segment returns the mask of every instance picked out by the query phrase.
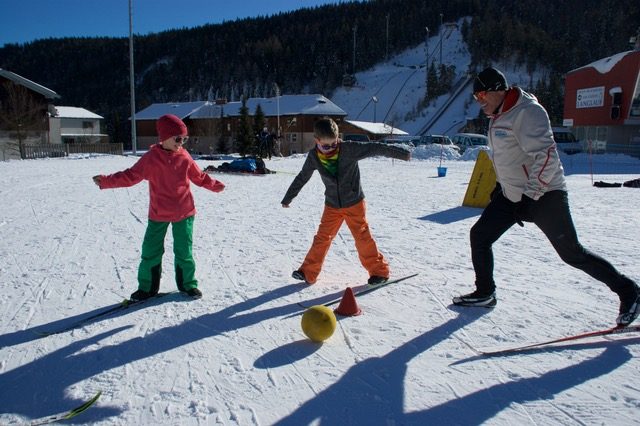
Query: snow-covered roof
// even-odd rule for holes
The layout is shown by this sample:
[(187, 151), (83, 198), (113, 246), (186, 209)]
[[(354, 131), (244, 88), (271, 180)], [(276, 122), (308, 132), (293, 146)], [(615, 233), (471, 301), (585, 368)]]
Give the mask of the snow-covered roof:
[(354, 126), (373, 134), (403, 135), (408, 135), (408, 133), (402, 130), (388, 125), (384, 123), (367, 122), (363, 121), (344, 120)]
[(56, 92), (21, 76), (12, 72), (0, 68), (0, 75), (14, 82), (42, 95), (48, 99), (55, 99), (60, 97)]
[[(277, 98), (248, 98), (246, 103), (250, 115), (254, 115), (259, 104), (265, 116), (290, 115), (322, 115), (347, 116), (346, 112), (323, 95), (312, 94), (310, 95), (283, 95)], [(148, 111), (153, 108), (166, 113), (172, 113), (183, 118), (187, 116), (192, 119), (217, 118), (222, 114), (226, 117), (231, 116), (239, 116), (242, 102), (236, 101), (223, 104), (216, 104), (209, 102), (203, 102), (198, 108), (194, 109), (188, 114), (181, 116), (172, 111), (160, 108), (159, 105), (174, 105), (178, 106), (187, 104), (154, 104), (136, 115), (136, 119), (145, 119), (158, 118), (162, 113), (149, 117)]]
[(135, 118), (138, 120), (155, 120), (166, 114), (171, 114), (175, 115), (181, 119), (188, 117), (206, 105), (210, 105), (210, 103), (206, 101), (199, 101), (195, 102), (189, 102), (159, 103), (155, 103), (144, 109), (136, 113)]
[(104, 137), (108, 136), (108, 134), (98, 133), (73, 133), (61, 132), (60, 136), (65, 137)]
[(92, 119), (103, 119), (104, 117), (87, 110), (83, 108), (76, 107), (60, 106), (55, 106), (56, 114), (56, 118), (69, 118)]
[(603, 58), (589, 64), (576, 69), (570, 71), (570, 73), (587, 68), (591, 67), (596, 69), (599, 73), (603, 74), (607, 73), (626, 56), (637, 51), (625, 51), (627, 52), (622, 52), (609, 57)]

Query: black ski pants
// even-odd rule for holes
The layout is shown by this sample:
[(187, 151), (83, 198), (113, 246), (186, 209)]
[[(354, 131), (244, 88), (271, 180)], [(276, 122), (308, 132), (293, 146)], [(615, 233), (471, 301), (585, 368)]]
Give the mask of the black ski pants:
[[(547, 237), (562, 260), (566, 263), (585, 272), (594, 278), (604, 283), (615, 293), (622, 297), (626, 297), (635, 293), (635, 285), (632, 280), (618, 272), (608, 261), (584, 248), (579, 242), (570, 212), (567, 191), (556, 190), (545, 193), (533, 206), (530, 219)], [(470, 231), (470, 237), (472, 260), (476, 276), (476, 286), (479, 291), (490, 293), (496, 289), (493, 277), (494, 261), (492, 246), (504, 233), (516, 223), (514, 212), (516, 204), (510, 201), (500, 193), (491, 201)]]

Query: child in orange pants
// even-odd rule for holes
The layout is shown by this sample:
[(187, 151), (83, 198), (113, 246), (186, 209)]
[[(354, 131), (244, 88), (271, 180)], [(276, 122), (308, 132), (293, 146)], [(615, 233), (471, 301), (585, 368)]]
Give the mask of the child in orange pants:
[(361, 263), (369, 273), (369, 284), (384, 283), (389, 277), (389, 266), (372, 238), (366, 218), (364, 194), (361, 187), (358, 161), (365, 158), (379, 155), (409, 161), (411, 152), (401, 147), (376, 143), (344, 142), (340, 140), (338, 126), (332, 119), (324, 118), (316, 122), (314, 128), (314, 138), (316, 145), (308, 154), (302, 169), (291, 184), (281, 203), (286, 209), (317, 169), (325, 186), (325, 205), (320, 224), (312, 245), (300, 268), (291, 275), (310, 284), (315, 284), (332, 241), (341, 227), (342, 223), (346, 222), (354, 238)]

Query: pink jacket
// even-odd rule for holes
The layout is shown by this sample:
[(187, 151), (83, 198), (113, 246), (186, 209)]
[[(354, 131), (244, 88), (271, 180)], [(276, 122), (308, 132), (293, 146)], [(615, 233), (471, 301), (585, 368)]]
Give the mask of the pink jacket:
[(190, 181), (199, 186), (215, 192), (220, 192), (226, 187), (223, 183), (212, 178), (201, 170), (186, 150), (182, 149), (176, 152), (165, 150), (157, 143), (129, 169), (106, 176), (101, 176), (100, 189), (105, 189), (132, 186), (145, 179), (149, 182), (150, 201), (149, 208), (149, 219), (161, 222), (177, 222), (196, 214), (195, 204), (190, 188)]

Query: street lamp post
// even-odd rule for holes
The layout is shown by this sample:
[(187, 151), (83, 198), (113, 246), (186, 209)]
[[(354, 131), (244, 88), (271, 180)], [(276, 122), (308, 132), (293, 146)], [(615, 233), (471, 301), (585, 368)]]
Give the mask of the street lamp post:
[(137, 143), (135, 109), (135, 95), (134, 72), (134, 63), (133, 40), (133, 33), (132, 29), (133, 25), (132, 14), (132, 0), (129, 0), (129, 55), (130, 75), (129, 74), (130, 81), (130, 92), (131, 114), (131, 128), (132, 150), (133, 155), (136, 155), (137, 147)]
[(377, 122), (376, 119), (376, 110), (378, 99), (376, 96), (373, 96), (372, 99), (374, 106), (374, 110), (373, 121), (374, 123)]
[(429, 28), (425, 26), (426, 34), (425, 44), (426, 58), (426, 63), (425, 67), (426, 71), (425, 86), (425, 98), (429, 99), (428, 98), (428, 91), (429, 69)]
[(444, 14), (440, 13), (440, 30), (439, 28), (440, 36), (440, 65), (442, 65), (442, 45), (443, 39), (442, 41), (443, 31), (443, 26), (442, 28), (443, 22), (443, 15)]
[(425, 27), (426, 33), (425, 44), (426, 62), (426, 66), (427, 70), (428, 68), (429, 62), (428, 64), (429, 58), (429, 49), (428, 51), (429, 45), (429, 32), (430, 32), (428, 27)]
[(280, 112), (279, 103), (280, 91), (279, 87), (276, 82), (274, 84), (275, 89), (277, 104), (277, 138), (280, 138)]
[(355, 68), (356, 64), (356, 38), (357, 28), (357, 24), (355, 24), (353, 30), (353, 55), (352, 74), (356, 75), (355, 74), (356, 72)]
[(385, 55), (385, 61), (388, 61), (389, 40), (389, 22), (390, 16), (388, 13), (386, 16), (386, 36)]

